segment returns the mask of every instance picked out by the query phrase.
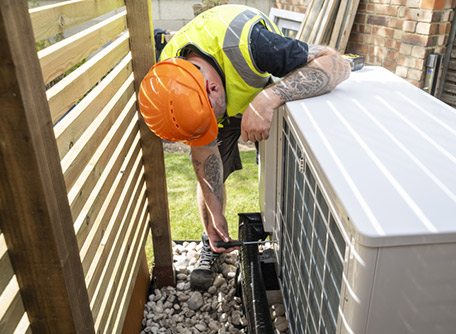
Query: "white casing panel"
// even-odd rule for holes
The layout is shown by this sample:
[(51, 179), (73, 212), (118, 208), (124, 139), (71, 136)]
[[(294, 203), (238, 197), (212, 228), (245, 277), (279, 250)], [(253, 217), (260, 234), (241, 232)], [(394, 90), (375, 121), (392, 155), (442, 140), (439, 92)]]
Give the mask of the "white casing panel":
[[(281, 128), (285, 119), (295, 137), (304, 159), (313, 173), (346, 244), (337, 329), (336, 333), (367, 333), (371, 334), (398, 333), (454, 333), (456, 326), (456, 160), (456, 110), (441, 102), (386, 70), (378, 67), (367, 67), (351, 74), (351, 78), (326, 95), (289, 103), (278, 111), (269, 140), (260, 144), (260, 206), (263, 216), (265, 230), (273, 233), (274, 238), (281, 240), (283, 226), (281, 220), (281, 182), (283, 153)], [(280, 274), (282, 244), (278, 244), (276, 252)]]

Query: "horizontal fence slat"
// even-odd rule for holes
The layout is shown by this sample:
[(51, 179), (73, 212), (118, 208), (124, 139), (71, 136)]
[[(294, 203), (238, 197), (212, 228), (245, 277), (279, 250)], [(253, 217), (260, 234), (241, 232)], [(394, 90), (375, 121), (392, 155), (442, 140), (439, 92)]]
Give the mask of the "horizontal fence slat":
[(131, 247), (127, 259), (128, 267), (123, 270), (118, 287), (115, 291), (116, 295), (114, 301), (110, 304), (111, 310), (104, 313), (101, 322), (102, 327), (105, 327), (105, 323), (107, 323), (105, 330), (106, 333), (119, 333), (121, 332), (131, 297), (138, 272), (139, 267), (143, 254), (147, 238), (149, 228), (147, 207), (145, 205), (142, 214), (142, 220)]
[[(112, 196), (111, 194), (116, 188), (115, 186), (126, 172), (128, 174), (133, 167), (133, 163), (140, 152), (139, 135), (133, 131), (127, 130), (125, 145), (119, 144), (123, 146), (120, 153), (115, 152), (113, 158), (105, 169), (78, 216), (74, 224), (80, 249), (85, 241), (101, 210), (106, 210), (104, 200)], [(129, 129), (136, 128), (136, 125), (133, 121)]]
[(0, 232), (0, 333), (5, 334), (26, 334), (30, 329), (30, 324), (20, 295), (19, 288), (10, 259), (8, 255), (5, 239), (3, 233)]
[(12, 278), (14, 274), (13, 268), (7, 252), (7, 248), (5, 240), (3, 233), (0, 232), (0, 296)]
[(84, 98), (71, 112), (55, 125), (54, 131), (61, 160), (73, 146), (84, 132), (89, 126), (132, 73), (131, 53), (128, 53), (126, 57)]
[(146, 196), (146, 192), (144, 178), (135, 187), (135, 193), (128, 205), (128, 211), (122, 220), (122, 224), (118, 231), (113, 230), (114, 234), (111, 238), (115, 239), (110, 249), (106, 249), (107, 255), (104, 266), (96, 265), (96, 271), (92, 278), (92, 284), (94, 287), (94, 293), (91, 302), (92, 311), (95, 319), (100, 312), (107, 313), (106, 306), (111, 304), (115, 295), (108, 288), (111, 282), (115, 282), (115, 287), (118, 283), (122, 272), (128, 264), (126, 262), (128, 253), (135, 250), (130, 249), (132, 241), (137, 229), (139, 229), (138, 213), (141, 208), (144, 208)]
[(128, 33), (125, 33), (96, 55), (47, 91), (47, 96), (51, 113), (52, 121), (54, 124), (71, 109), (83, 96), (87, 92), (96, 85), (98, 81), (122, 59), (129, 51)]
[[(129, 193), (125, 196), (124, 195), (125, 203), (117, 206), (116, 211), (103, 234), (103, 238), (100, 243), (100, 245), (89, 269), (86, 275), (86, 283), (88, 287), (89, 299), (96, 287), (96, 285), (102, 284), (100, 277), (103, 271), (105, 271), (109, 266), (108, 258), (112, 260), (112, 251), (114, 250), (118, 252), (122, 239), (128, 228), (132, 213), (133, 203), (138, 200), (140, 190), (144, 182), (141, 171), (142, 167), (139, 162), (131, 174), (129, 178), (138, 177), (135, 179), (129, 179), (131, 189), (129, 189)], [(134, 192), (133, 196), (130, 194)]]
[(456, 84), (452, 84), (447, 82), (444, 87), (444, 93), (447, 93), (451, 95), (452, 94), (456, 94)]
[[(128, 203), (128, 199), (131, 198), (137, 180), (141, 174), (142, 167), (142, 156), (138, 156), (132, 171), (131, 173), (127, 175), (124, 184), (119, 184), (117, 191), (120, 192), (118, 200), (114, 202), (108, 198), (107, 200), (112, 203), (114, 207), (112, 213), (110, 212), (108, 217), (102, 217), (103, 223), (93, 227), (81, 251), (81, 261), (86, 274), (86, 283), (91, 280), (90, 274), (92, 273), (91, 269), (94, 265), (96, 266), (100, 255), (98, 252), (105, 242), (111, 243), (113, 241), (105, 238), (106, 232), (119, 228), (121, 212), (125, 212)], [(104, 246), (102, 250), (106, 249)]]
[(1, 290), (0, 299), (0, 333), (5, 334), (12, 334), (15, 330), (19, 324), (25, 312), (25, 309), (21, 297), (17, 281), (16, 276), (13, 276), (8, 284), (2, 292)]
[(34, 36), (36, 41), (40, 41), (62, 32), (68, 29), (76, 26), (107, 13), (124, 6), (124, 0), (75, 0), (29, 9), (29, 11), (32, 23)]
[[(93, 226), (99, 223), (99, 216), (101, 211), (102, 215), (107, 217), (112, 213), (112, 209), (107, 205), (109, 196), (111, 196), (116, 201), (118, 197), (112, 195), (109, 189), (108, 196), (97, 198), (97, 204), (98, 200), (104, 202), (101, 207), (95, 211), (89, 212), (84, 211), (77, 217), (74, 225), (77, 239), (80, 250), (84, 249), (82, 245)], [(115, 146), (120, 142), (122, 137), (126, 134), (128, 136), (132, 133), (137, 126), (138, 118), (137, 114), (135, 114), (134, 109), (126, 109), (119, 118), (118, 122), (113, 127), (106, 139), (107, 144)], [(123, 169), (111, 185), (113, 188), (118, 177), (122, 182), (125, 171)]]
[(130, 128), (126, 130), (122, 138), (119, 142), (113, 141), (109, 144), (116, 146), (112, 154), (110, 149), (104, 150), (98, 159), (98, 153), (88, 164), (94, 167), (82, 178), (80, 178), (68, 194), (73, 217), (75, 217), (75, 226), (80, 227), (79, 220), (85, 221), (85, 217), (95, 214), (97, 202), (104, 197), (117, 174), (123, 172), (121, 167), (130, 149), (137, 146), (139, 141), (137, 128), (133, 122)]
[(43, 80), (45, 84), (49, 82), (71, 68), (79, 62), (114, 39), (127, 28), (126, 17), (126, 12), (124, 11), (108, 19), (93, 26), (38, 52), (38, 55), (43, 74)]
[(450, 105), (455, 106), (456, 106), (456, 95), (442, 94), (441, 99), (444, 102)]
[[(92, 168), (86, 164), (91, 160), (95, 153), (100, 151), (100, 147), (110, 138), (109, 134), (114, 135), (113, 126), (117, 121), (121, 113), (125, 113), (125, 109), (129, 110), (134, 108), (135, 100), (133, 84), (133, 80), (127, 80), (124, 84), (85, 132), (83, 136), (78, 140), (70, 151), (61, 161), (62, 169), (64, 176), (67, 189), (70, 190), (84, 171), (88, 173), (87, 167)], [(116, 148), (112, 145), (109, 147), (105, 147), (105, 149), (110, 149), (111, 153)]]

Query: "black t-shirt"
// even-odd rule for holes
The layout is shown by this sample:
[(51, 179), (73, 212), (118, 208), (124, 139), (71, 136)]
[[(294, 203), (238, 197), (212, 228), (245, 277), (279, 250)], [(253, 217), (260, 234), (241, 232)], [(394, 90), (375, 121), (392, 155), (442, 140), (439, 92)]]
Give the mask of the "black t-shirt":
[(307, 43), (295, 39), (282, 36), (268, 30), (260, 23), (254, 26), (251, 34), (250, 47), (254, 61), (258, 69), (264, 72), (268, 72), (277, 77), (282, 77), (295, 69), (304, 65), (307, 63), (308, 51), (308, 47)]

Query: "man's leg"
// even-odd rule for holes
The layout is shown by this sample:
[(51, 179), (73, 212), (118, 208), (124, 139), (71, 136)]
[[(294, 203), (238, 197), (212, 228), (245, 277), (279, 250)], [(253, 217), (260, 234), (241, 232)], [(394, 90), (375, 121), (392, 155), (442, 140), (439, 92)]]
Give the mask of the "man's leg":
[[(240, 136), (240, 118), (227, 120), (223, 124), (223, 128), (219, 129), (219, 133), (217, 138), (220, 152), (223, 164), (224, 173), (223, 180), (225, 182), (230, 173), (243, 167), (240, 160), (239, 151), (237, 143)], [(212, 252), (209, 245), (209, 241), (205, 232), (202, 237), (203, 243), (203, 247), (201, 251), (199, 259), (195, 267), (190, 276), (190, 281), (192, 288), (207, 290), (211, 285), (215, 277), (222, 258), (216, 253)], [(202, 191), (198, 183), (197, 192), (197, 201), (200, 215), (205, 231), (211, 222), (211, 218), (202, 194)], [(226, 206), (226, 194), (225, 185), (223, 185), (223, 214)]]
[[(202, 237), (203, 247), (200, 253), (200, 256), (196, 265), (190, 276), (190, 284), (193, 289), (207, 290), (212, 284), (218, 271), (220, 265), (223, 259), (222, 255), (215, 253), (210, 249), (209, 240), (205, 232)], [(198, 183), (197, 190), (197, 201), (200, 214), (204, 229), (207, 233), (207, 227), (211, 222), (211, 218), (204, 199), (200, 185)], [(225, 187), (223, 185), (223, 211), (224, 213), (226, 200)]]

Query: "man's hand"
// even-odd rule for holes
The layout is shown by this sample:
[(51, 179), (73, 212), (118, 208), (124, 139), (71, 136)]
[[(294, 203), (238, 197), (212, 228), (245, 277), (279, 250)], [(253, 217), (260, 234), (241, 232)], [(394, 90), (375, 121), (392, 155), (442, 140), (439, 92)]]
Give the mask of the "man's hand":
[(250, 104), (243, 114), (241, 125), (241, 135), (243, 140), (247, 142), (248, 141), (254, 142), (268, 139), (269, 133), (274, 111), (276, 108), (282, 104), (279, 98), (269, 90), (265, 89), (258, 94)]
[(210, 248), (211, 246), (212, 251), (219, 253), (225, 252), (226, 253), (232, 252), (234, 250), (240, 247), (235, 247), (227, 249), (223, 248), (219, 248), (215, 247), (215, 242), (219, 241), (223, 241), (228, 242), (234, 240), (229, 236), (228, 229), (228, 225), (226, 220), (224, 216), (222, 216), (224, 222), (217, 223), (215, 220), (207, 226), (206, 231), (209, 238)]

